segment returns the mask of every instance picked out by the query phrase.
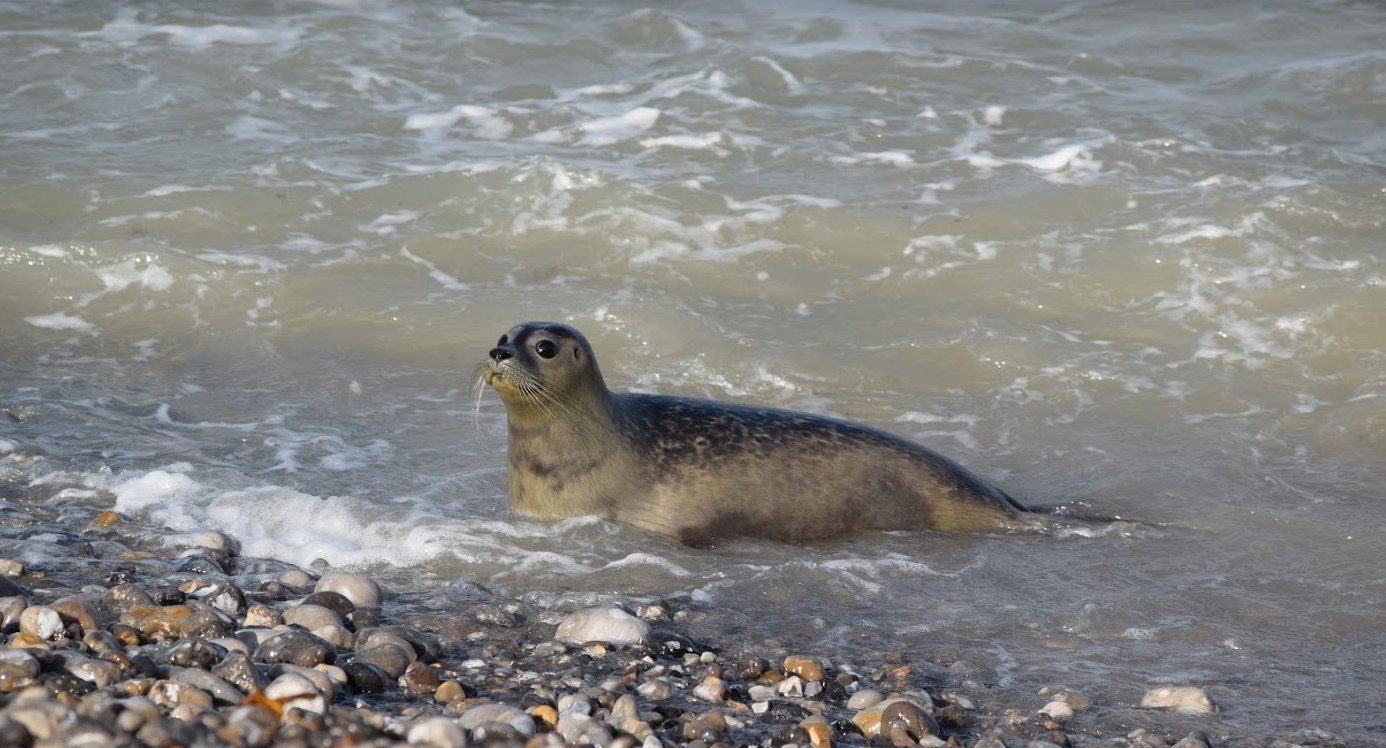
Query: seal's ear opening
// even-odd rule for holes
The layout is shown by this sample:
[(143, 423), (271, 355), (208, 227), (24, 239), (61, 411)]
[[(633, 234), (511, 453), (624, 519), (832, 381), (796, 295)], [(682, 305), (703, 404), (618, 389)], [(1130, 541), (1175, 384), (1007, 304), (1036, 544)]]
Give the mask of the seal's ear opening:
[(574, 347), (573, 352), (573, 356), (575, 360), (580, 360), (582, 355), (581, 347)]

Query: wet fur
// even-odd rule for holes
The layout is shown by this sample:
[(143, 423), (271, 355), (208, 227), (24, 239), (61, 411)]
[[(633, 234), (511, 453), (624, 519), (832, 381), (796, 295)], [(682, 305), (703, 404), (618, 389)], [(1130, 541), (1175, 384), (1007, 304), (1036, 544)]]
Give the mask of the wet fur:
[[(555, 323), (524, 323), (509, 330), (478, 371), (477, 382), (492, 385), (506, 403), (509, 427), (509, 500), (517, 510), (550, 518), (595, 514), (693, 545), (735, 535), (803, 542), (866, 530), (1008, 531), (1043, 526), (1045, 521), (946, 457), (894, 435), (850, 422), (796, 412), (703, 400), (643, 394), (613, 394), (607, 389), (587, 340), (574, 329)], [(535, 350), (542, 340), (557, 346), (557, 354), (547, 360)]]

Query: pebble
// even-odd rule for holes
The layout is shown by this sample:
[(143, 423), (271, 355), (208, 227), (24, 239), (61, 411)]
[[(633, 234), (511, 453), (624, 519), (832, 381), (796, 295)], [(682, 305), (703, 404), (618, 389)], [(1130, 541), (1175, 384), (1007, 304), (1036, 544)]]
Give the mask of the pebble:
[(862, 710), (876, 705), (883, 701), (885, 697), (881, 692), (874, 689), (863, 689), (851, 695), (846, 703), (848, 707), (855, 710)]
[(305, 631), (295, 629), (291, 629), (267, 639), (256, 648), (254, 655), (256, 661), (272, 664), (281, 663), (290, 663), (310, 668), (320, 664), (333, 662), (335, 658), (335, 648), (329, 643)]
[(1056, 700), (1050, 702), (1039, 710), (1040, 713), (1047, 716), (1054, 721), (1061, 724), (1065, 722), (1073, 716), (1073, 709), (1067, 702)]
[(815, 658), (801, 655), (792, 655), (785, 658), (783, 665), (784, 673), (797, 676), (806, 681), (822, 681), (824, 677), (824, 672), (820, 661)]
[(641, 643), (650, 632), (650, 624), (618, 608), (610, 607), (591, 607), (578, 610), (568, 615), (558, 626), (554, 638), (559, 641), (575, 644), (583, 644), (591, 642), (601, 642), (617, 645), (628, 645)]
[(21, 632), (45, 641), (50, 641), (58, 638), (65, 630), (59, 613), (49, 606), (35, 605), (24, 608), (19, 618), (19, 628)]
[(463, 710), (457, 718), (457, 724), (462, 728), (473, 731), (488, 723), (500, 723), (508, 726), (526, 737), (532, 737), (536, 731), (535, 722), (530, 715), (516, 707), (496, 702), (481, 702), (470, 706)]
[(712, 676), (707, 676), (693, 690), (693, 695), (701, 700), (714, 703), (720, 703), (725, 699), (727, 692), (727, 685), (722, 679)]
[(424, 746), (428, 748), (464, 748), (468, 745), (466, 735), (460, 726), (452, 720), (445, 717), (431, 717), (412, 724), (406, 735), (406, 741), (411, 745)]
[(1210, 713), (1216, 711), (1216, 705), (1210, 696), (1201, 688), (1184, 686), (1186, 687), (1160, 687), (1148, 691), (1141, 700), (1141, 707), (1148, 708), (1168, 709), (1180, 713)]
[(329, 571), (320, 578), (314, 587), (314, 592), (322, 592), (326, 591), (339, 593), (347, 599), (357, 608), (370, 608), (380, 606), (383, 600), (383, 593), (378, 584), (368, 575), (356, 572), (336, 571)]
[[(59, 560), (0, 599), (8, 647), (0, 645), (0, 746), (110, 748), (125, 746), (227, 745), (237, 748), (297, 748), (318, 745), (380, 746), (554, 748), (574, 743), (613, 748), (663, 748), (793, 744), (801, 748), (846, 746), (1068, 748), (1070, 739), (1057, 726), (1088, 702), (1064, 690), (1048, 691), (1039, 724), (1027, 709), (984, 708), (959, 691), (988, 692), (963, 676), (935, 677), (946, 667), (894, 657), (861, 670), (799, 652), (768, 660), (753, 652), (732, 657), (708, 641), (700, 619), (726, 613), (703, 607), (676, 611), (666, 602), (634, 607), (662, 628), (652, 634), (648, 622), (610, 604), (570, 612), (571, 600), (540, 592), (509, 602), (473, 591), (453, 609), (423, 610), (408, 596), (383, 601), (378, 584), (365, 575), (331, 572), (320, 579), (273, 561), (234, 558), (229, 547), (192, 550), (173, 560), (167, 553), (122, 554), (119, 535), (102, 538), (104, 557), (82, 559), (83, 572), (63, 571)], [(1126, 745), (1165, 748), (1180, 733), (1152, 724), (1128, 736)], [(1209, 748), (1206, 734), (1194, 733), (1176, 743), (1178, 748)], [(936, 699), (918, 689), (923, 682), (955, 684)], [(1093, 728), (1115, 732), (1097, 711)]]
[(304, 603), (287, 609), (283, 615), (283, 624), (299, 626), (310, 631), (330, 625), (339, 627), (343, 627), (343, 621), (339, 614), (324, 606)]

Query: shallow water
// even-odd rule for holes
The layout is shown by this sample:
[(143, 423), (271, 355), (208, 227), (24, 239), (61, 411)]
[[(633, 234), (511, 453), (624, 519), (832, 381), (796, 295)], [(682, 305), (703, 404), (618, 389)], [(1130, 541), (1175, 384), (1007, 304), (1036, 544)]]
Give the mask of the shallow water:
[[(677, 596), (741, 611), (728, 636), (818, 649), (844, 661), (883, 651), (972, 661), (1025, 704), (1042, 684), (1064, 684), (1110, 704), (1131, 704), (1156, 684), (1203, 684), (1223, 706), (1211, 729), (1257, 737), (1318, 725), (1354, 742), (1383, 740), (1382, 452), (1386, 439), (1386, 282), (1386, 55), (1381, 48), (1382, 8), (1364, 3), (1245, 4), (945, 3), (920, 12), (910, 3), (687, 3), (667, 11), (607, 0), (576, 6), (533, 4), (220, 3), (210, 10), (151, 3), (117, 10), (79, 3), (0, 4), (0, 409), (7, 492), (52, 493), (49, 504), (110, 507), (158, 527), (228, 530), (254, 555), (372, 569), (401, 588), (430, 589), (462, 577), (512, 594), (537, 589)], [(504, 412), (491, 396), (473, 417), (470, 372), (501, 332), (522, 319), (568, 320), (589, 335), (613, 387), (772, 404), (853, 418), (918, 440), (952, 456), (1030, 504), (1140, 520), (1088, 538), (882, 534), (806, 548), (745, 541), (692, 550), (587, 518), (547, 525), (512, 515), (504, 504)], [(35, 542), (15, 555), (62, 552)]]

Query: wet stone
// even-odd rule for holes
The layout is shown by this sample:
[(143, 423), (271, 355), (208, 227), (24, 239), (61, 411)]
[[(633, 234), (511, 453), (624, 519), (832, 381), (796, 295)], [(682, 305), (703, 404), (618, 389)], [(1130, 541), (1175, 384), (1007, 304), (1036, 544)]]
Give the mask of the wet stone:
[(295, 625), (311, 631), (330, 625), (342, 627), (343, 623), (339, 614), (324, 606), (304, 603), (287, 609), (283, 613), (283, 622), (288, 625)]
[(0, 693), (6, 693), (18, 691), (32, 684), (40, 672), (41, 666), (38, 660), (26, 651), (17, 649), (0, 649)]
[(414, 662), (407, 667), (402, 679), (402, 684), (408, 694), (413, 695), (426, 695), (434, 693), (438, 688), (441, 682), (440, 678), (436, 669), (421, 662)]
[(389, 687), (392, 680), (382, 668), (370, 662), (359, 659), (354, 659), (343, 666), (351, 689), (357, 693), (377, 694), (385, 692)]
[(520, 616), (515, 612), (498, 605), (488, 604), (478, 604), (471, 609), (470, 614), (474, 620), (485, 625), (506, 628), (512, 628), (520, 624), (521, 620)]
[(467, 707), (457, 718), (457, 722), (461, 728), (474, 731), (488, 723), (498, 723), (506, 725), (525, 736), (533, 736), (536, 732), (534, 720), (529, 714), (513, 706), (494, 702), (483, 702)]
[(576, 644), (599, 642), (620, 645), (639, 644), (650, 631), (649, 624), (620, 609), (608, 607), (590, 607), (570, 613), (559, 625), (555, 634), (555, 640)]
[(885, 697), (881, 692), (873, 689), (864, 689), (855, 693), (848, 699), (847, 706), (852, 709), (859, 710), (865, 709), (876, 705), (883, 701)]
[(127, 625), (139, 631), (143, 636), (150, 637), (158, 635), (167, 636), (181, 636), (184, 624), (194, 611), (186, 605), (173, 605), (171, 606), (143, 607), (132, 608), (121, 616), (120, 623)]
[(265, 641), (256, 648), (253, 659), (267, 664), (288, 663), (310, 668), (321, 664), (335, 662), (335, 650), (331, 644), (305, 631), (299, 630), (289, 630)]
[(57, 612), (65, 624), (76, 623), (83, 633), (99, 630), (100, 626), (95, 609), (84, 598), (74, 595), (61, 598), (52, 602), (49, 606)]
[(1203, 689), (1195, 687), (1163, 687), (1154, 689), (1146, 693), (1141, 702), (1143, 708), (1167, 709), (1182, 713), (1208, 713), (1216, 711), (1216, 706), (1213, 700)]
[(308, 606), (316, 606), (328, 609), (334, 613), (340, 618), (356, 610), (356, 606), (344, 595), (339, 592), (331, 590), (314, 591), (302, 600), (297, 607)]
[(188, 584), (191, 588), (186, 590), (192, 597), (225, 615), (237, 618), (243, 617), (247, 610), (247, 602), (244, 595), (240, 589), (234, 585), (226, 582), (205, 583), (199, 580)]
[(24, 609), (19, 617), (19, 631), (44, 641), (55, 640), (64, 633), (64, 625), (58, 612), (49, 606), (33, 605)]
[(761, 677), (769, 667), (768, 661), (761, 657), (747, 656), (740, 657), (736, 664), (736, 674), (739, 679), (746, 681), (753, 681)]
[(795, 675), (807, 681), (822, 681), (824, 677), (824, 672), (821, 664), (816, 658), (799, 655), (792, 655), (785, 658), (783, 665), (783, 669), (786, 674)]
[(189, 638), (181, 640), (159, 653), (156, 658), (156, 662), (187, 668), (196, 668), (204, 670), (209, 670), (219, 662), (226, 654), (225, 650), (200, 638)]
[(76, 677), (89, 682), (98, 688), (102, 688), (112, 685), (121, 679), (122, 674), (121, 667), (112, 662), (88, 657), (68, 650), (55, 655), (52, 665)]
[(432, 717), (420, 721), (410, 726), (406, 734), (406, 740), (410, 745), (425, 746), (429, 748), (464, 748), (468, 745), (465, 733), (453, 720), (443, 717)]
[(217, 705), (225, 705), (238, 704), (245, 699), (246, 693), (231, 682), (224, 678), (204, 670), (189, 667), (181, 670), (174, 674), (172, 680), (196, 688), (209, 694)]
[(331, 571), (323, 575), (314, 587), (314, 592), (330, 591), (343, 595), (357, 608), (379, 607), (383, 599), (382, 591), (376, 582), (367, 575), (355, 572)]
[(709, 744), (716, 743), (727, 736), (727, 724), (725, 716), (717, 709), (712, 711), (699, 715), (684, 725), (683, 736), (685, 740), (692, 741), (699, 740)]

